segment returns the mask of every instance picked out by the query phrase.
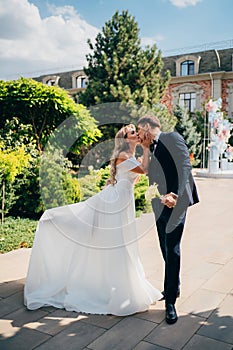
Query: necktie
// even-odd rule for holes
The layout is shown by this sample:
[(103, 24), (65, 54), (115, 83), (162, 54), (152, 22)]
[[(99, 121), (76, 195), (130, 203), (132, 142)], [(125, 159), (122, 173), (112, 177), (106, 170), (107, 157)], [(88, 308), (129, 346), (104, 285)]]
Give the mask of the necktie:
[(150, 146), (150, 150), (152, 154), (153, 153), (156, 145), (158, 144), (158, 141), (157, 140), (153, 140), (153, 142)]

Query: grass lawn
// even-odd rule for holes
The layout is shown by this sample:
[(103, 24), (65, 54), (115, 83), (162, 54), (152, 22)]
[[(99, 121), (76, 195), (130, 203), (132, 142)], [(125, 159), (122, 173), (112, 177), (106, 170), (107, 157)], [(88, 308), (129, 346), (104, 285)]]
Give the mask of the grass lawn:
[(18, 218), (6, 217), (3, 226), (0, 222), (0, 254), (8, 252), (12, 250), (17, 249), (24, 247), (27, 248), (32, 247), (35, 232), (38, 221), (34, 220)]

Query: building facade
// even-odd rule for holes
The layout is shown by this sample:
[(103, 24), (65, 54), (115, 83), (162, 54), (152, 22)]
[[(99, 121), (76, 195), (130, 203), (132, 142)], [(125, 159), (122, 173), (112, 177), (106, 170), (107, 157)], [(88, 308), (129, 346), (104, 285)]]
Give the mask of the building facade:
[(171, 73), (171, 78), (170, 83), (162, 102), (165, 103), (170, 110), (177, 104), (185, 106), (189, 109), (190, 112), (201, 111), (203, 110), (203, 104), (211, 97), (214, 99), (222, 98), (222, 109), (229, 117), (233, 118), (233, 48), (222, 50), (211, 50), (188, 54), (167, 57), (163, 58), (164, 64), (164, 70), (168, 69)]
[(83, 70), (75, 70), (73, 71), (72, 71), (56, 73), (49, 75), (42, 75), (33, 79), (44, 84), (46, 84), (50, 86), (58, 86), (68, 91), (71, 96), (73, 97), (76, 102), (78, 102), (76, 96), (78, 92), (84, 90), (86, 87), (87, 82), (87, 78), (85, 75)]
[[(202, 111), (204, 103), (211, 97), (214, 99), (222, 98), (222, 109), (229, 117), (233, 119), (233, 48), (218, 50), (208, 50), (187, 54), (189, 53), (172, 56), (163, 57), (164, 65), (163, 72), (167, 70), (171, 71), (171, 79), (167, 90), (161, 102), (165, 104), (171, 111), (178, 104), (187, 108), (191, 112)], [(33, 79), (49, 85), (56, 85), (66, 89), (77, 102), (77, 92), (85, 89), (87, 82), (87, 78), (82, 70), (74, 70), (76, 71), (65, 72), (49, 75), (44, 75)]]

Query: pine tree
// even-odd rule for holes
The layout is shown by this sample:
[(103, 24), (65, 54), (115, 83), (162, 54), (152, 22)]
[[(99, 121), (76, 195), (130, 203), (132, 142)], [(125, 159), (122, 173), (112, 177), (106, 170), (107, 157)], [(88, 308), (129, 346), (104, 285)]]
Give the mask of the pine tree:
[(177, 105), (174, 110), (174, 114), (177, 119), (177, 123), (175, 127), (178, 132), (182, 135), (188, 147), (190, 155), (190, 159), (193, 165), (198, 165), (200, 161), (199, 157), (201, 152), (201, 134), (198, 132), (194, 122), (188, 111), (180, 106)]
[(151, 107), (160, 101), (167, 87), (170, 76), (167, 71), (162, 78), (161, 73), (163, 64), (161, 52), (157, 50), (156, 45), (142, 49), (140, 45), (139, 33), (139, 29), (134, 17), (130, 16), (128, 11), (123, 11), (120, 15), (117, 11), (109, 21), (105, 25), (96, 38), (95, 46), (89, 41), (89, 46), (92, 52), (86, 56), (88, 64), (84, 71), (88, 79), (88, 84), (86, 90), (79, 95), (79, 102), (87, 106), (109, 102), (131, 102), (135, 104)]

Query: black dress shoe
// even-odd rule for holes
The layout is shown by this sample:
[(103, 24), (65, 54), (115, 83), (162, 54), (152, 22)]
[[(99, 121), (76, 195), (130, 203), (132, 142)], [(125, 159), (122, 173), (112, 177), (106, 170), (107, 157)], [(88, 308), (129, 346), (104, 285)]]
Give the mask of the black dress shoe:
[[(165, 300), (165, 292), (163, 291), (160, 293), (164, 296), (160, 299), (158, 300), (161, 301)], [(177, 293), (177, 298), (180, 297), (180, 290), (178, 290)]]
[(168, 303), (167, 305), (166, 303), (166, 322), (169, 324), (174, 324), (177, 320), (178, 319), (175, 307), (173, 304)]

